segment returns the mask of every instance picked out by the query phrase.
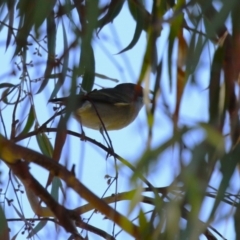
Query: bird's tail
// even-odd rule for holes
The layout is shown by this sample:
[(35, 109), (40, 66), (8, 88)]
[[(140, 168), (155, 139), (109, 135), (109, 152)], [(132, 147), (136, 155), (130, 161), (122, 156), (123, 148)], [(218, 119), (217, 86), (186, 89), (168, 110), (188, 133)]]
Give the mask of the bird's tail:
[(49, 100), (48, 102), (55, 103), (57, 103), (61, 105), (66, 105), (67, 103), (67, 97), (64, 97), (60, 98), (54, 98)]

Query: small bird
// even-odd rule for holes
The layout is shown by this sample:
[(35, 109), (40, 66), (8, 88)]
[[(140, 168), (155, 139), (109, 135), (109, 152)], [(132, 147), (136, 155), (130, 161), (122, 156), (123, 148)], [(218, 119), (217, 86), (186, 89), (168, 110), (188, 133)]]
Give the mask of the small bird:
[[(127, 126), (134, 121), (143, 106), (143, 89), (140, 85), (131, 83), (123, 83), (118, 85), (113, 88), (107, 88), (98, 90), (94, 90), (90, 92), (85, 95), (80, 95), (76, 97), (76, 107), (74, 107), (74, 115), (78, 122), (80, 122), (84, 126), (93, 129), (103, 131), (104, 126), (106, 130), (116, 130), (121, 129)], [(69, 97), (50, 99), (49, 102), (58, 103), (62, 105), (68, 105)]]

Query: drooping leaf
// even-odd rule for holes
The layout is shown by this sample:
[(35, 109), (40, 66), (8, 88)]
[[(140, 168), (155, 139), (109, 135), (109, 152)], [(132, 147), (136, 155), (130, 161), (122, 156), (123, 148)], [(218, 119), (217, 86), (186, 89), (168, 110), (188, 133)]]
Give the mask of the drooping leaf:
[(42, 134), (37, 134), (36, 137), (38, 145), (40, 149), (43, 154), (49, 157), (52, 157), (53, 153), (53, 148), (51, 143), (49, 139), (45, 133), (40, 133)]
[(40, 232), (40, 230), (42, 230), (46, 225), (48, 221), (44, 220), (42, 220), (35, 226), (34, 226), (33, 230), (32, 228), (27, 237), (27, 239), (31, 238), (35, 237), (33, 236)]
[[(55, 85), (54, 89), (51, 94), (50, 99), (54, 98), (64, 83), (66, 79), (67, 70), (68, 70), (69, 59), (69, 55), (68, 53), (64, 53), (63, 56), (64, 56), (63, 59), (62, 70), (60, 74), (59, 72), (59, 77), (56, 84)], [(62, 23), (63, 35), (63, 39), (64, 47), (65, 51), (68, 51), (68, 40), (66, 31), (65, 26), (63, 21)]]
[(211, 125), (204, 123), (200, 123), (199, 125), (206, 133), (206, 141), (214, 147), (216, 151), (218, 150), (223, 153), (225, 151), (224, 148), (224, 138), (222, 134), (216, 129), (211, 126)]
[(179, 115), (181, 101), (183, 93), (186, 83), (187, 78), (186, 73), (186, 72), (182, 70), (182, 69), (178, 67), (177, 70), (177, 84), (176, 89), (177, 87), (176, 96), (176, 102), (174, 116), (174, 122), (176, 125), (177, 126)]
[(230, 1), (222, 1), (222, 5), (220, 9), (220, 10), (217, 11), (213, 5), (212, 1), (202, 2), (200, 1), (199, 3), (202, 9), (202, 12), (204, 27), (206, 30), (206, 34), (208, 38), (214, 41), (215, 41), (216, 37), (221, 37), (227, 30), (227, 29), (224, 23), (228, 17), (231, 10), (237, 2), (238, 1), (232, 0), (228, 0)]
[[(82, 35), (80, 59), (79, 60), (79, 66), (77, 70), (77, 76), (83, 76), (82, 87), (85, 91), (89, 91), (92, 89), (94, 81), (95, 73), (95, 63), (94, 52), (92, 46), (92, 41), (93, 33), (95, 29), (97, 26), (97, 19), (99, 12), (98, 5), (98, 1), (91, 0), (86, 2), (86, 5), (81, 5), (81, 9), (77, 7), (79, 19), (82, 25), (82, 30), (84, 34)], [(85, 18), (82, 18), (82, 12), (86, 13), (85, 14)], [(75, 4), (79, 3), (75, 0)]]
[[(19, 0), (18, 5), (17, 3), (17, 8), (19, 11), (20, 21), (21, 25), (16, 37), (16, 48), (13, 56), (15, 56), (19, 53), (22, 48), (26, 50), (28, 43), (27, 44), (27, 39), (32, 28), (33, 26), (35, 30), (36, 33), (42, 24), (45, 19), (49, 16), (55, 4), (56, 0), (37, 0), (33, 1), (23, 0)], [(41, 9), (41, 11), (38, 10)]]
[(58, 162), (60, 159), (60, 158), (64, 144), (65, 143), (67, 134), (66, 129), (66, 119), (63, 117), (61, 117), (57, 128), (57, 132), (55, 140), (53, 155), (53, 159)]
[(63, 2), (65, 3), (61, 4), (59, 1), (57, 12), (56, 10), (56, 17), (59, 18), (65, 15), (69, 18), (72, 23), (72, 19), (73, 20), (71, 13), (70, 15), (71, 11), (75, 8), (75, 5), (71, 3), (73, 2), (69, 1), (71, 0), (67, 0)]
[(15, 7), (15, 1), (13, 0), (8, 0), (7, 3), (8, 13), (9, 17), (9, 21), (8, 25), (9, 25), (8, 29), (8, 33), (6, 43), (6, 50), (7, 50), (11, 41), (12, 32), (12, 28), (14, 23), (14, 19)]
[(51, 195), (58, 203), (59, 199), (59, 190), (60, 190), (62, 186), (62, 182), (61, 181), (58, 177), (54, 177), (52, 182)]
[(150, 24), (151, 24), (152, 17), (151, 15), (146, 9), (143, 4), (141, 0), (127, 0), (130, 12), (135, 21), (138, 22), (141, 15), (142, 29), (147, 32)]
[(136, 16), (135, 14), (137, 20), (136, 21), (136, 25), (134, 34), (133, 38), (127, 47), (126, 47), (117, 54), (119, 54), (131, 49), (136, 45), (141, 35), (144, 25), (144, 20), (142, 15), (142, 11), (137, 7), (136, 6), (135, 12)]
[(168, 70), (169, 82), (170, 92), (172, 89), (172, 60), (173, 62), (172, 58), (174, 45), (175, 41), (175, 37), (173, 33), (172, 32), (172, 27), (170, 30), (168, 41), (168, 50), (167, 54)]
[(143, 209), (140, 209), (139, 214), (139, 224), (141, 231), (141, 235), (142, 239), (148, 239), (151, 234), (153, 229), (151, 229), (151, 227), (143, 211), (141, 210)]
[(185, 67), (187, 55), (188, 50), (188, 46), (185, 39), (183, 35), (183, 31), (180, 31), (179, 35), (178, 36), (178, 50), (177, 63), (178, 67), (182, 68)]
[(225, 38), (223, 43), (225, 50), (224, 68), (225, 86), (226, 84), (225, 91), (226, 107), (229, 113), (230, 118), (231, 134), (231, 139), (234, 146), (239, 140), (240, 132), (240, 123), (238, 111), (239, 105), (238, 107), (238, 102), (235, 89), (236, 87), (235, 81), (239, 82), (240, 62), (240, 56), (239, 58), (240, 50), (240, 43), (239, 45), (240, 37), (240, 27), (238, 19), (239, 19), (239, 12), (240, 8), (239, 1), (235, 1), (235, 5), (232, 9), (232, 23), (233, 29), (232, 35), (228, 34)]
[(54, 13), (52, 10), (51, 12), (47, 18), (46, 24), (47, 26), (47, 39), (48, 55), (46, 67), (43, 81), (37, 93), (40, 93), (46, 86), (50, 77), (51, 76), (53, 76), (53, 74), (51, 75), (51, 73), (53, 69), (56, 65), (55, 61), (55, 57), (56, 39), (56, 35), (57, 31), (56, 30), (56, 26), (54, 17)]
[(10, 83), (4, 82), (6, 83), (2, 83), (0, 84), (0, 88), (6, 88), (14, 87), (18, 86)]
[(89, 55), (86, 56), (88, 57), (85, 57), (85, 66), (82, 83), (81, 86), (84, 90), (89, 91), (92, 89), (95, 77), (95, 62), (94, 53), (92, 47), (93, 46), (89, 46), (87, 50), (82, 52)]
[(29, 132), (29, 131), (32, 127), (34, 123), (35, 119), (35, 113), (34, 106), (31, 105), (27, 121), (25, 126), (22, 131), (19, 135), (19, 136), (22, 135), (23, 135)]
[(116, 82), (116, 83), (120, 81), (119, 80), (115, 78), (112, 78), (106, 75), (98, 73), (95, 73), (95, 76), (102, 79), (106, 80), (110, 80)]
[(49, 75), (45, 78), (48, 79), (55, 79), (60, 77), (62, 73), (54, 73)]
[[(65, 26), (64, 22), (62, 20), (63, 39), (63, 49), (67, 50), (68, 48), (68, 39)], [(64, 60), (63, 65), (63, 75), (67, 74), (66, 73), (69, 61), (68, 53), (66, 53), (63, 59)]]
[[(213, 60), (211, 68), (210, 82), (209, 89), (209, 123), (218, 128), (222, 125), (221, 122), (221, 115), (223, 114), (224, 110), (224, 106), (220, 106), (220, 105), (222, 101), (220, 101), (220, 81), (221, 73), (223, 66), (224, 49), (220, 46), (216, 51)], [(218, 111), (221, 110), (221, 112)]]
[[(0, 24), (0, 33), (4, 27), (7, 27), (2, 23), (6, 23), (9, 17), (9, 15), (7, 12), (6, 15), (3, 19), (1, 24), (1, 21)], [(0, 13), (1, 15), (1, 10)]]
[(176, 96), (176, 100), (174, 116), (174, 122), (176, 125), (174, 126), (177, 126), (179, 115), (181, 101), (184, 90), (188, 77), (186, 72), (184, 69), (186, 62), (187, 48), (188, 50), (187, 44), (183, 36), (183, 32), (181, 31), (179, 31), (178, 38), (178, 46), (177, 65), (177, 73)]
[(179, 37), (181, 32), (182, 32), (183, 16), (181, 13), (179, 16), (175, 18), (171, 25), (170, 32), (169, 31), (168, 46), (168, 67), (169, 81), (170, 91), (172, 88), (172, 75), (173, 57), (173, 51), (175, 40)]
[(192, 37), (190, 39), (186, 61), (186, 73), (187, 71), (189, 75), (194, 73), (196, 68), (199, 63), (200, 57), (202, 53), (203, 49), (206, 44), (207, 40), (207, 38), (196, 33), (193, 33)]
[[(55, 140), (53, 152), (52, 157), (56, 162), (59, 162), (66, 139), (67, 135), (66, 127), (67, 121), (69, 117), (72, 110), (69, 106), (65, 115), (65, 117), (61, 116), (60, 120), (58, 124), (56, 137)], [(52, 173), (51, 175), (50, 173), (47, 181), (46, 186), (47, 187), (48, 187), (52, 181), (53, 177)], [(74, 104), (71, 104), (71, 108), (73, 105)]]
[(225, 193), (229, 185), (231, 179), (236, 168), (237, 164), (239, 164), (240, 148), (239, 142), (238, 145), (229, 153), (222, 157), (221, 162), (220, 160), (221, 165), (221, 169), (222, 177), (219, 188), (218, 189), (214, 204), (212, 208), (211, 215), (210, 213), (209, 219), (213, 219), (212, 218), (214, 215), (222, 200), (224, 199)]
[(162, 144), (161, 144), (157, 147), (153, 149), (146, 149), (145, 151), (137, 162), (135, 173), (134, 173), (132, 178), (133, 180), (136, 179), (138, 173), (143, 173), (147, 172), (149, 167), (154, 163), (163, 152), (169, 148), (171, 148), (176, 143), (180, 142), (184, 134), (191, 130), (190, 128), (185, 127), (180, 130), (175, 131), (172, 137), (171, 137), (166, 141)]
[[(18, 85), (14, 85), (6, 83), (3, 83), (2, 86), (2, 88), (6, 88), (2, 93), (1, 98), (0, 98), (5, 104), (9, 104), (10, 105), (15, 104), (15, 100), (14, 102), (9, 102), (7, 97), (18, 87)], [(9, 87), (6, 86), (10, 85), (9, 86)]]
[(98, 21), (98, 28), (99, 26), (98, 33), (99, 33), (104, 26), (110, 22), (114, 22), (112, 21), (117, 17), (121, 10), (125, 1), (126, 0), (112, 0), (108, 6), (108, 10), (106, 14)]

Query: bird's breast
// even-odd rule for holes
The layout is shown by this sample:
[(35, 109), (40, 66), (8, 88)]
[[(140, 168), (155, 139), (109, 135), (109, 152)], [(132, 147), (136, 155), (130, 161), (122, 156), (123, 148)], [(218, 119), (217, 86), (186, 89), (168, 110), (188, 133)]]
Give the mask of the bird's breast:
[(84, 126), (93, 129), (99, 130), (102, 126), (102, 122), (107, 130), (116, 130), (125, 127), (131, 123), (135, 119), (138, 113), (141, 108), (143, 106), (139, 104), (135, 105), (126, 103), (122, 104), (117, 104), (97, 103), (93, 103), (93, 104), (86, 100), (81, 107), (75, 111), (75, 118)]

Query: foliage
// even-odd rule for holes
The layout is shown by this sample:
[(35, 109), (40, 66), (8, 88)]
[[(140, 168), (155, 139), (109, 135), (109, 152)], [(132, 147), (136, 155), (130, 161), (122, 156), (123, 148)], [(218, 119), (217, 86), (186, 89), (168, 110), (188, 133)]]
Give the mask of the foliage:
[[(28, 201), (37, 217), (27, 219), (19, 202), (20, 212), (16, 206), (16, 202), (7, 198), (7, 189), (3, 192), (4, 200), (23, 224), (30, 238), (47, 228), (45, 223), (52, 221), (63, 228), (73, 239), (86, 239), (97, 235), (105, 239), (121, 239), (121, 235), (116, 234), (115, 225), (111, 233), (82, 219), (83, 214), (90, 211), (94, 214), (98, 211), (124, 231), (136, 239), (197, 239), (201, 236), (207, 239), (226, 239), (213, 225), (218, 219), (223, 207), (227, 206), (232, 210), (228, 217), (234, 221), (235, 231), (231, 234), (240, 240), (240, 194), (239, 179), (236, 175), (239, 164), (240, 144), (239, 146), (240, 126), (238, 113), (239, 103), (239, 92), (238, 81), (240, 70), (240, 2), (236, 0), (203, 1), (203, 0), (178, 1), (166, 0), (159, 1), (123, 0), (111, 0), (107, 1), (87, 0), (58, 1), (50, 0), (9, 0), (0, 2), (0, 31), (4, 34), (4, 48), (12, 58), (12, 72), (1, 75), (0, 84), (1, 93), (0, 104), (0, 157), (11, 171), (7, 182), (13, 185), (15, 193), (21, 190), (20, 185), (24, 186)], [(97, 78), (116, 81), (105, 73), (96, 73), (96, 67), (95, 40), (102, 41), (101, 34), (104, 29), (112, 25), (126, 7), (131, 15), (135, 30), (132, 34), (130, 42), (119, 50), (120, 55), (133, 50), (139, 42), (142, 34), (147, 36), (142, 63), (137, 82), (144, 83), (147, 91), (152, 87), (152, 103), (147, 103), (147, 123), (148, 135), (143, 146), (144, 151), (134, 165), (116, 153), (113, 148), (109, 136), (105, 133), (107, 146), (82, 133), (75, 132), (66, 128), (72, 109), (69, 103), (64, 115), (60, 109), (42, 123), (39, 119), (41, 114), (41, 105), (34, 100), (39, 96), (52, 98), (68, 90), (72, 99), (83, 90), (87, 92), (91, 91)], [(74, 171), (74, 167), (69, 171), (68, 158), (63, 165), (58, 162), (64, 157), (63, 149), (74, 136), (82, 140), (84, 144), (93, 144), (115, 160), (115, 177), (106, 176), (109, 186), (116, 184), (115, 194), (100, 198), (84, 185)], [(204, 68), (208, 73), (208, 97), (201, 100), (209, 105), (205, 122), (181, 123), (181, 111), (184, 95), (190, 94), (193, 87), (203, 80), (199, 71), (203, 60), (207, 55), (212, 63)], [(174, 162), (179, 169), (171, 184), (164, 188), (160, 182), (156, 185), (150, 181), (149, 174), (167, 151), (169, 159), (174, 156)], [(152, 140), (157, 131), (155, 118), (161, 106), (172, 127), (172, 136), (153, 147)], [(129, 169), (133, 172), (129, 179), (136, 188), (130, 191), (118, 192), (119, 162), (123, 169)], [(68, 188), (72, 189), (87, 203), (70, 210), (65, 204)], [(47, 187), (42, 186), (46, 183), (30, 172), (29, 163), (37, 164), (49, 172)], [(0, 210), (1, 220), (0, 235), (9, 240), (12, 233), (7, 234), (7, 227), (11, 228), (16, 225)], [(137, 211), (137, 221), (132, 221), (126, 211), (119, 213), (116, 208), (116, 202), (129, 201), (129, 213)], [(200, 215), (206, 209), (205, 202), (209, 199), (213, 199), (213, 205), (208, 207), (209, 214), (205, 221), (200, 221)], [(195, 132), (200, 132), (203, 136), (194, 144), (187, 142), (186, 138)], [(163, 32), (167, 27), (169, 30), (164, 49), (159, 48)], [(211, 186), (215, 174), (222, 174), (218, 186)], [(168, 94), (174, 98), (174, 111), (168, 104)], [(52, 127), (53, 120), (62, 114), (57, 127)], [(145, 205), (151, 206), (148, 214), (143, 210)], [(33, 221), (39, 221), (38, 226), (32, 227)], [(235, 191), (230, 182), (238, 178), (234, 185)], [(163, 78), (167, 78), (167, 87), (163, 84)], [(173, 149), (177, 151), (177, 156), (171, 154)], [(46, 190), (49, 185), (53, 188), (50, 192)], [(115, 203), (112, 208), (109, 203)], [(160, 50), (165, 53), (159, 55)], [(18, 233), (11, 238), (18, 237)], [(170, 94), (175, 91), (175, 96)]]

